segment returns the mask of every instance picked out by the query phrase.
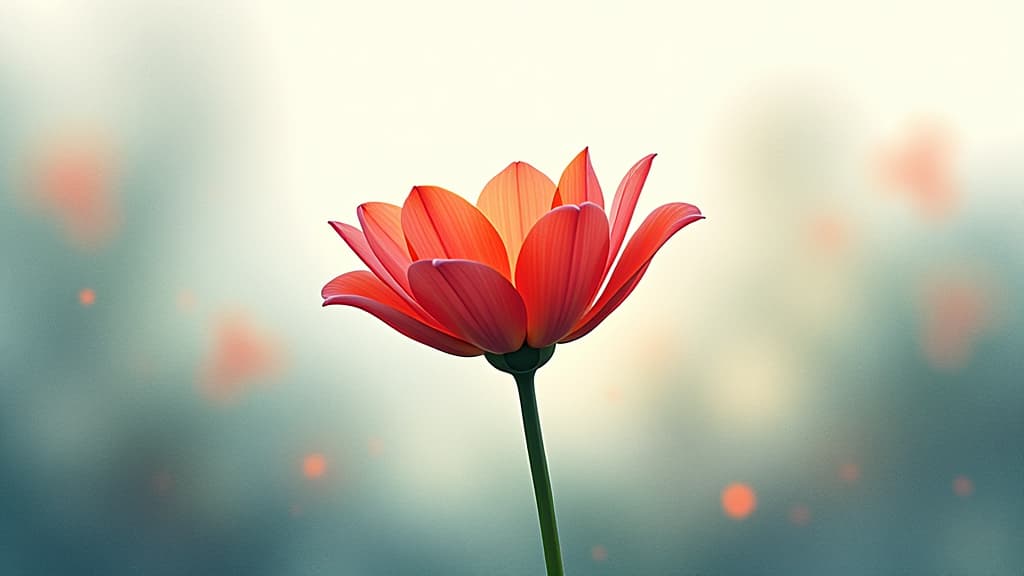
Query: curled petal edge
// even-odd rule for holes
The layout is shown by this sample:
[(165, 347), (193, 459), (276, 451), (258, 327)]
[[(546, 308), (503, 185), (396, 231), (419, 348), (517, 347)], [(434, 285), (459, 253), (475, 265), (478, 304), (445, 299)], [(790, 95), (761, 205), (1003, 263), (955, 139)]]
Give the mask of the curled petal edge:
[[(589, 333), (608, 317), (631, 293), (639, 283), (657, 252), (680, 230), (689, 225), (705, 218), (695, 206), (682, 203), (674, 203), (661, 206), (652, 212), (630, 240), (606, 287), (597, 301), (572, 330), (560, 343), (567, 343), (578, 339)], [(667, 222), (658, 222), (666, 216), (670, 218)]]
[[(361, 290), (357, 287), (347, 293), (338, 292), (351, 286), (344, 286), (351, 281), (368, 283), (371, 290), (383, 290), (392, 295), (389, 288), (369, 272), (357, 271), (338, 276), (322, 289), (323, 306), (344, 305), (355, 307), (366, 311), (408, 338), (455, 356), (469, 357), (481, 355), (482, 350), (464, 341), (439, 331), (414, 318), (399, 308), (405, 308), (404, 303), (396, 298), (394, 303), (386, 303), (369, 296), (373, 292)], [(379, 286), (373, 285), (375, 281)]]

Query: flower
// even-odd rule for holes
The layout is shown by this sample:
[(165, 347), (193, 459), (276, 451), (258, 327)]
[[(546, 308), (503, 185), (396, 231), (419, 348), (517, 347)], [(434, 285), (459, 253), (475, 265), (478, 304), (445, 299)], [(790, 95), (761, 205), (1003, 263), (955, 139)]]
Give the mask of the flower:
[(483, 354), (494, 367), (513, 375), (517, 385), (548, 576), (564, 575), (552, 494), (536, 401), (534, 373), (551, 358), (556, 343), (570, 342), (588, 334), (625, 300), (642, 278), (657, 250), (680, 229), (704, 217), (696, 207), (686, 203), (669, 203), (654, 210), (622, 248), (632, 215), (655, 155), (649, 155), (634, 165), (622, 180), (607, 216), (601, 190), (586, 148), (564, 170), (557, 186), (544, 174), (524, 162), (514, 162), (487, 183), (475, 206), (451, 192), (434, 186), (414, 186), (402, 207), (376, 202), (363, 204), (356, 210), (362, 229), (338, 222), (329, 222), (370, 270), (344, 273), (322, 288), (323, 305), (348, 305), (363, 309), (410, 338), (451, 354), (468, 357)]
[(452, 192), (436, 186), (414, 186), (401, 207), (375, 201), (358, 206), (357, 216), (363, 229), (339, 222), (329, 222), (369, 269), (341, 274), (322, 289), (323, 305), (349, 305), (365, 310), (409, 338), (453, 355), (508, 354), (524, 348), (542, 349), (584, 337), (614, 311), (636, 287), (660, 247), (680, 229), (704, 217), (694, 205), (670, 202), (655, 209), (623, 246), (636, 204), (655, 155), (648, 155), (635, 164), (622, 179), (606, 216), (602, 192), (586, 148), (570, 161), (556, 186), (547, 176), (525, 162), (514, 162), (487, 183), (475, 206)]

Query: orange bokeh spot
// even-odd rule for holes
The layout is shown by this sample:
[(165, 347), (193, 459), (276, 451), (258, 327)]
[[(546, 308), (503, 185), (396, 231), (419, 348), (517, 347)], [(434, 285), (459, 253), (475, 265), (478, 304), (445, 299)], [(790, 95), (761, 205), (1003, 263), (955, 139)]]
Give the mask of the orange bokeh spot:
[(96, 300), (96, 295), (93, 289), (86, 288), (79, 291), (78, 297), (79, 301), (82, 306), (90, 306), (94, 304)]
[(200, 375), (200, 384), (207, 397), (217, 402), (225, 402), (235, 399), (244, 391), (256, 383), (278, 374), (282, 364), (280, 348), (276, 340), (258, 328), (245, 316), (236, 314), (222, 318), (216, 328), (216, 333)]
[(742, 483), (734, 483), (727, 486), (721, 493), (721, 502), (723, 510), (727, 516), (736, 519), (743, 519), (749, 516), (755, 509), (757, 504), (757, 500), (755, 492), (749, 485)]
[(845, 483), (852, 484), (858, 482), (861, 476), (861, 472), (860, 468), (857, 464), (848, 462), (843, 464), (839, 468), (838, 475), (840, 480)]
[(327, 466), (326, 458), (322, 454), (316, 453), (312, 453), (305, 456), (302, 463), (302, 471), (304, 476), (309, 479), (317, 479), (323, 477), (326, 472)]
[(973, 494), (974, 490), (974, 485), (972, 480), (968, 476), (960, 475), (953, 479), (953, 489), (955, 494), (960, 497), (967, 497)]
[(958, 193), (958, 185), (954, 166), (955, 152), (952, 138), (947, 128), (935, 123), (920, 123), (906, 129), (905, 133), (880, 153), (879, 172), (883, 183), (904, 194), (925, 217), (936, 219), (948, 216), (955, 209)]
[(964, 367), (970, 359), (976, 339), (988, 328), (992, 317), (991, 298), (984, 286), (968, 277), (942, 279), (928, 287), (924, 295), (924, 307), (920, 338), (923, 353), (933, 367), (945, 371), (955, 371)]
[(76, 246), (86, 249), (96, 249), (106, 242), (114, 233), (120, 222), (119, 204), (116, 197), (117, 179), (113, 151), (109, 143), (94, 135), (68, 133), (44, 144), (37, 153), (32, 169), (30, 187), (31, 201), (54, 219)]
[(608, 553), (605, 547), (600, 545), (592, 546), (591, 553), (591, 558), (596, 562), (602, 562), (606, 561), (608, 557)]
[(789, 512), (789, 519), (791, 523), (798, 526), (802, 526), (808, 524), (811, 519), (811, 512), (808, 506), (803, 504), (799, 504), (792, 507)]

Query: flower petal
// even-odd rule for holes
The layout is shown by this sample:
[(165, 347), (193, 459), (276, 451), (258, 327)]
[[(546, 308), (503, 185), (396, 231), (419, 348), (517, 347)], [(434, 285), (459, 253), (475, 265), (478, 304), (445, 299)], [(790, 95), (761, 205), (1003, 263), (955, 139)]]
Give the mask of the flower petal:
[(617, 190), (612, 204), (609, 218), (611, 225), (611, 241), (605, 270), (610, 269), (616, 258), (624, 240), (636, 205), (652, 164), (655, 154), (650, 154), (639, 161), (626, 173)]
[(511, 279), (508, 255), (500, 236), (494, 227), (476, 207), (457, 195), (442, 188), (430, 186), (417, 186), (412, 189), (401, 210), (401, 224), (412, 260), (447, 259), (464, 259), (479, 262), (494, 269), (507, 279)]
[(527, 343), (534, 348), (543, 348), (557, 341), (568, 333), (593, 301), (603, 279), (609, 244), (608, 221), (603, 210), (595, 204), (585, 202), (581, 206), (567, 205), (552, 210), (535, 225), (524, 242), (516, 272), (516, 286), (525, 304), (527, 312)]
[(407, 337), (447, 353), (459, 356), (476, 356), (483, 353), (480, 349), (468, 343), (430, 327), (414, 317), (416, 313), (384, 283), (370, 272), (364, 271), (355, 271), (338, 276), (322, 289), (323, 305), (347, 305), (359, 308), (373, 315)]
[(495, 270), (481, 263), (465, 260), (418, 260), (409, 269), (409, 278), (415, 298), (432, 316), (458, 336), (480, 348), (493, 353), (509, 353), (522, 347), (526, 332), (526, 311), (521, 298), (509, 281)]
[(544, 174), (532, 166), (524, 162), (514, 162), (489, 181), (478, 198), (477, 206), (494, 226), (501, 237), (507, 250), (510, 262), (510, 269), (514, 271), (518, 255), (524, 239), (534, 224), (549, 211), (555, 192), (555, 184)]
[(603, 209), (604, 205), (602, 192), (590, 160), (589, 149), (585, 147), (570, 163), (562, 173), (551, 207), (555, 208), (561, 205), (578, 205), (588, 201), (596, 204)]
[(357, 207), (357, 216), (362, 226), (368, 244), (382, 265), (406, 293), (410, 294), (406, 271), (411, 262), (401, 223), (401, 208), (395, 205), (379, 202), (368, 202)]
[[(405, 287), (384, 266), (372, 249), (365, 234), (357, 228), (347, 224), (332, 221), (330, 223), (335, 230), (377, 277), (381, 280), (409, 305), (416, 313), (416, 319), (436, 329), (445, 331), (443, 327), (435, 320), (416, 302), (408, 288), (406, 265), (398, 271)], [(391, 244), (391, 239), (385, 238), (377, 244), (383, 245)], [(402, 265), (396, 258), (395, 262), (396, 266)], [(397, 257), (407, 259), (406, 255)]]
[(671, 203), (657, 208), (647, 217), (627, 244), (617, 265), (604, 291), (596, 303), (578, 323), (571, 333), (560, 342), (568, 342), (579, 338), (590, 332), (623, 302), (639, 282), (657, 251), (661, 248), (668, 239), (685, 226), (704, 218), (695, 206), (683, 203)]
[(383, 265), (370, 246), (365, 235), (359, 228), (341, 222), (332, 221), (328, 222), (332, 227), (342, 238), (359, 258), (367, 265), (371, 272), (411, 305), (415, 302), (407, 291), (398, 283), (393, 275)]

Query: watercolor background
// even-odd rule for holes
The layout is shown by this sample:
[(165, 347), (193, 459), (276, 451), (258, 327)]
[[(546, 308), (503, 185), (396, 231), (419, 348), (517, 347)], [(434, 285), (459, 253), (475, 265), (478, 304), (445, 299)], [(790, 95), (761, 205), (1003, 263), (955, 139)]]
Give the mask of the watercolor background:
[(1024, 287), (1024, 6), (1016, 2), (390, 2), (4, 1), (0, 12), (0, 574), (541, 575), (541, 547), (515, 393), (511, 380), (481, 360), (449, 357), (414, 343), (354, 308), (320, 308), (319, 287), (360, 264), (325, 222), (355, 220), (355, 206), (370, 199), (399, 203), (414, 184), (438, 184), (474, 199), (485, 182), (512, 160), (527, 160), (553, 177), (586, 145), (608, 197), (630, 164), (649, 152), (659, 152), (637, 214), (669, 201), (694, 202), (709, 218), (681, 232), (661, 251), (639, 290), (596, 331), (559, 351), (539, 376), (538, 391), (567, 571), (575, 575), (912, 574), (1019, 575), (1024, 568), (1024, 338), (1021, 294)]

